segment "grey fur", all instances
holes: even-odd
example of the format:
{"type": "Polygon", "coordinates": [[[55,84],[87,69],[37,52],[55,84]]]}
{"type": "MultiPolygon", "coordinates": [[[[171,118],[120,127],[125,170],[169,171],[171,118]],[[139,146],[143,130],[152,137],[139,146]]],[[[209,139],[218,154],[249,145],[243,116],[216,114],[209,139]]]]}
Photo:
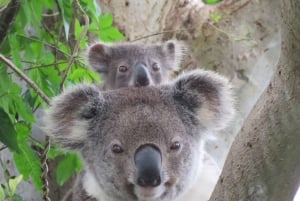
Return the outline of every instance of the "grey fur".
{"type": "Polygon", "coordinates": [[[196,70],[180,76],[171,83],[161,86],[155,86],[138,88],[132,87],[103,92],[98,88],[92,85],[80,85],[70,89],[54,99],[45,119],[46,125],[45,130],[52,139],[66,149],[77,150],[81,155],[85,165],[84,170],[79,177],[79,181],[64,200],[72,201],[76,200],[127,201],[173,201],[183,194],[195,180],[202,162],[201,156],[203,152],[202,145],[206,135],[211,131],[223,128],[232,117],[234,112],[231,91],[227,79],[215,73],[207,71],[196,70]],[[136,180],[136,173],[134,161],[134,153],[143,144],[152,144],[159,148],[162,156],[162,184],[154,188],[144,188],[137,185],[136,180]],[[116,154],[111,149],[114,144],[122,146],[124,152],[116,154]],[[179,150],[175,151],[169,148],[174,141],[180,142],[181,146],[179,150]]]}
{"type": "Polygon", "coordinates": [[[180,64],[185,48],[181,42],[171,40],[160,44],[151,45],[147,45],[135,43],[121,43],[113,45],[102,43],[96,43],[91,46],[88,51],[88,60],[92,69],[100,73],[104,81],[104,89],[113,89],[130,86],[143,86],[163,84],[167,82],[170,73],[178,68],[180,64]],[[141,65],[146,72],[145,81],[141,83],[137,82],[138,77],[137,70],[141,65]],[[126,72],[120,72],[119,67],[127,67],[126,72]],[[156,66],[158,70],[153,69],[156,62],[156,66]]]}

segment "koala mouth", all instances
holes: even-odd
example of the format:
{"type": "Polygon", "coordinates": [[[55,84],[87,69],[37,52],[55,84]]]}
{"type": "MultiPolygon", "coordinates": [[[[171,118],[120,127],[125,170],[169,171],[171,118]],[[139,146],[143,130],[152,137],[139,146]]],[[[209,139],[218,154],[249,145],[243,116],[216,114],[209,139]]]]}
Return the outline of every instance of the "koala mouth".
{"type": "Polygon", "coordinates": [[[143,187],[135,186],[134,188],[134,192],[136,196],[140,199],[155,199],[160,197],[165,191],[165,186],[161,185],[162,186],[154,187],[143,187]]]}

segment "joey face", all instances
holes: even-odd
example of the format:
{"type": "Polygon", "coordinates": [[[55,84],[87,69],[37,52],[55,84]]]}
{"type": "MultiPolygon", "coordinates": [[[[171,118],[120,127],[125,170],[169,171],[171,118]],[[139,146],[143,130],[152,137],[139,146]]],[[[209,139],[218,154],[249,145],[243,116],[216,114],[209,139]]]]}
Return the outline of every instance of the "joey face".
{"type": "Polygon", "coordinates": [[[105,89],[113,89],[131,86],[138,87],[156,85],[161,84],[167,81],[169,76],[169,73],[177,68],[181,59],[183,46],[172,41],[168,41],[163,44],[157,45],[146,45],[131,43],[123,43],[115,45],[109,45],[98,43],[90,47],[88,54],[89,63],[93,69],[101,74],[104,81],[105,89]]]}

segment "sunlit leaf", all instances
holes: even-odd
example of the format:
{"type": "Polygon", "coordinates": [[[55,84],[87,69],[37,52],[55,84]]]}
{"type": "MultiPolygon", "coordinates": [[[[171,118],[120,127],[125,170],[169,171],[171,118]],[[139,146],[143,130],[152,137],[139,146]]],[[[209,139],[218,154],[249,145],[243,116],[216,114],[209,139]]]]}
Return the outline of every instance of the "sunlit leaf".
{"type": "Polygon", "coordinates": [[[0,8],[4,7],[5,6],[9,3],[10,3],[11,0],[0,0],[0,8]]]}
{"type": "Polygon", "coordinates": [[[99,35],[99,37],[102,41],[107,42],[113,42],[117,40],[121,40],[125,38],[123,34],[117,29],[113,27],[108,28],[103,30],[100,30],[99,35]]]}
{"type": "Polygon", "coordinates": [[[23,177],[24,176],[20,175],[14,178],[10,179],[9,179],[8,183],[11,194],[12,195],[14,195],[17,188],[17,187],[21,181],[22,181],[23,177]]]}
{"type": "Polygon", "coordinates": [[[103,29],[111,27],[113,22],[113,18],[111,14],[109,13],[105,13],[107,14],[101,15],[99,17],[99,21],[100,29],[103,29]]]}
{"type": "Polygon", "coordinates": [[[206,4],[215,4],[220,2],[223,0],[204,0],[202,1],[206,4]]]}
{"type": "Polygon", "coordinates": [[[0,200],[4,200],[5,198],[5,194],[3,189],[1,185],[0,186],[0,200]]]}

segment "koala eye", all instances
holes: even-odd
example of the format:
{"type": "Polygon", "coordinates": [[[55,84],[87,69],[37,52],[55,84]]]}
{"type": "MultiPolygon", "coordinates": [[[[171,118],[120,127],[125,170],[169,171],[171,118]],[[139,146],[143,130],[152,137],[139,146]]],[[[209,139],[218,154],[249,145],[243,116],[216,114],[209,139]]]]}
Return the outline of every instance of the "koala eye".
{"type": "Polygon", "coordinates": [[[170,150],[175,151],[176,151],[180,150],[181,146],[180,142],[176,141],[172,143],[170,147],[170,150]]]}
{"type": "Polygon", "coordinates": [[[111,149],[112,149],[112,152],[118,154],[123,152],[124,151],[122,147],[120,145],[116,144],[114,144],[111,149]]]}
{"type": "Polygon", "coordinates": [[[159,65],[156,63],[155,62],[152,66],[153,71],[159,71],[160,69],[159,65]]]}
{"type": "Polygon", "coordinates": [[[120,65],[122,66],[119,66],[118,70],[120,70],[118,71],[124,73],[128,71],[128,67],[124,65],[120,65]]]}

